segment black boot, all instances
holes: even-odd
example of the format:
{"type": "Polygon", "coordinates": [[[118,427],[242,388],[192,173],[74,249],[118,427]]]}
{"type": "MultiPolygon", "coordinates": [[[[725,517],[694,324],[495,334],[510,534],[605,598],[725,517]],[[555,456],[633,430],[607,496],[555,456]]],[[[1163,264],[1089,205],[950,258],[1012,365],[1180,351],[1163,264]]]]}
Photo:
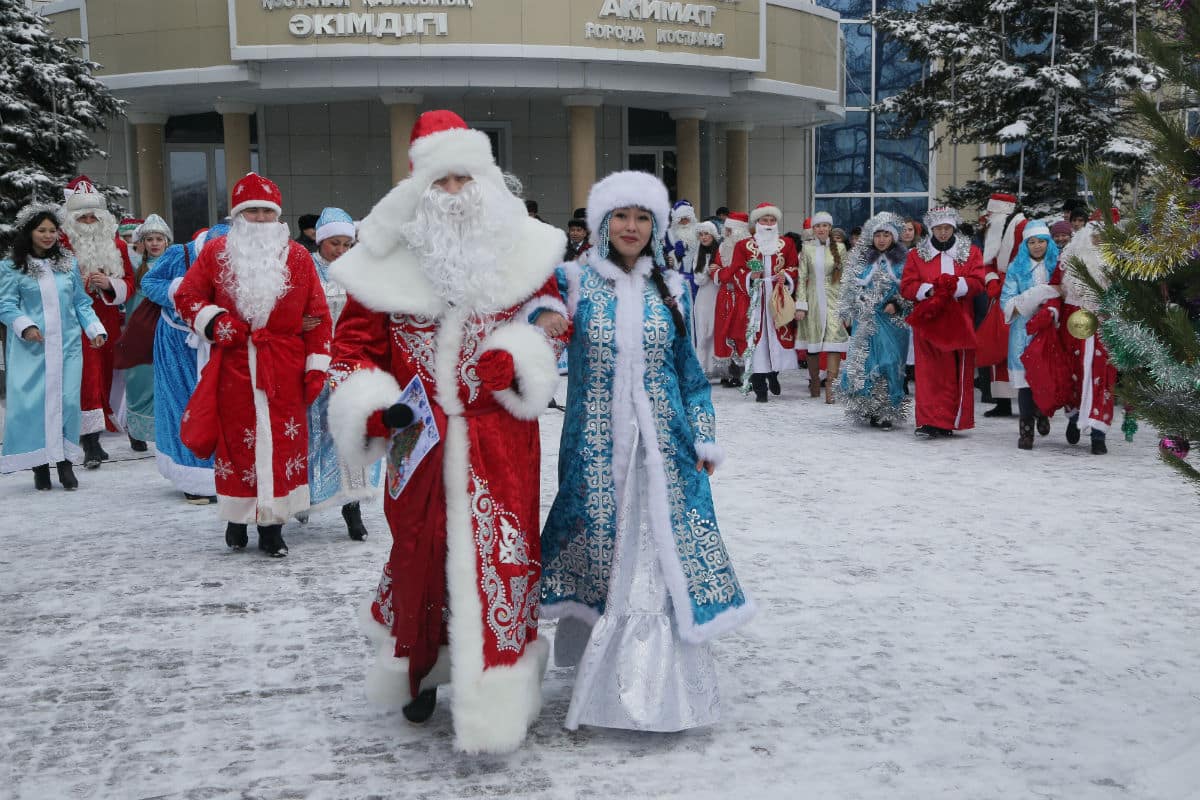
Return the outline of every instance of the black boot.
{"type": "Polygon", "coordinates": [[[1033,418],[1028,418],[1024,417],[1019,420],[1019,433],[1018,448],[1024,450],[1032,450],[1033,446],[1035,425],[1033,418]]]}
{"type": "Polygon", "coordinates": [[[228,522],[225,537],[226,545],[235,550],[242,550],[248,545],[248,536],[247,525],[238,523],[228,522]]]}
{"type": "Polygon", "coordinates": [[[423,723],[429,719],[436,707],[437,692],[436,688],[422,690],[416,697],[402,708],[402,713],[408,721],[417,724],[423,723]]]}
{"type": "Polygon", "coordinates": [[[48,491],[52,488],[49,469],[49,464],[33,467],[33,471],[35,482],[35,489],[38,491],[48,491]]]}
{"type": "Polygon", "coordinates": [[[1077,415],[1069,418],[1066,430],[1066,439],[1069,444],[1075,445],[1080,441],[1081,433],[1077,424],[1077,415]]]}
{"type": "Polygon", "coordinates": [[[80,437],[80,443],[84,452],[84,467],[91,470],[97,469],[108,456],[99,446],[99,433],[93,433],[91,434],[86,434],[80,437]]]}
{"type": "Polygon", "coordinates": [[[984,412],[983,416],[990,418],[1004,418],[1012,416],[1012,406],[1011,399],[996,399],[994,408],[984,412]]]}
{"type": "Polygon", "coordinates": [[[147,442],[135,438],[131,435],[129,435],[129,441],[132,450],[136,452],[147,452],[147,442]]]}
{"type": "Polygon", "coordinates": [[[195,505],[207,505],[216,503],[216,497],[212,496],[197,495],[188,493],[185,493],[185,500],[188,504],[195,505]]]}
{"type": "Polygon", "coordinates": [[[769,389],[771,394],[778,396],[781,394],[781,388],[778,377],[778,372],[767,373],[767,380],[769,389]]]}
{"type": "Polygon", "coordinates": [[[1050,421],[1047,416],[1038,414],[1036,421],[1036,427],[1038,434],[1044,437],[1050,434],[1050,421]]]}
{"type": "Polygon", "coordinates": [[[274,558],[282,558],[288,556],[288,549],[281,534],[282,525],[261,526],[261,524],[258,528],[259,540],[259,548],[274,558]]]}
{"type": "Polygon", "coordinates": [[[1091,453],[1094,455],[1100,455],[1107,454],[1106,438],[1104,434],[1100,432],[1093,432],[1091,439],[1091,453]]]}
{"type": "Polygon", "coordinates": [[[911,395],[910,383],[915,381],[915,369],[914,365],[906,365],[905,370],[905,375],[903,385],[903,390],[905,395],[911,395]]]}
{"type": "Polygon", "coordinates": [[[750,375],[751,386],[755,395],[756,402],[760,403],[764,403],[768,402],[767,389],[767,378],[766,374],[760,373],[755,373],[750,375]]]}
{"type": "Polygon", "coordinates": [[[349,537],[356,541],[362,541],[367,538],[368,532],[362,521],[360,505],[358,502],[345,504],[342,508],[342,515],[346,523],[349,537]]]}
{"type": "Polygon", "coordinates": [[[73,465],[69,460],[64,460],[56,463],[56,467],[59,481],[65,490],[72,491],[78,488],[78,481],[73,471],[73,465]]]}

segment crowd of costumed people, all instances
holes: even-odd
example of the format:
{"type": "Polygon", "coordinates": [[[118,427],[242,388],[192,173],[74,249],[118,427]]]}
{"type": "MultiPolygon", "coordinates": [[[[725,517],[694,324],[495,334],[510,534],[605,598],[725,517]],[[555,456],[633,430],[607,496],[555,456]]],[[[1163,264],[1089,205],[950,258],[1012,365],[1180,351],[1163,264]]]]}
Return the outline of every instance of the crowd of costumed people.
{"type": "Polygon", "coordinates": [[[1077,259],[1102,284],[1096,224],[1024,219],[1011,196],[993,196],[975,242],[955,209],[934,208],[920,222],[881,212],[847,235],[820,210],[794,235],[772,201],[703,219],[651,174],[619,171],[598,181],[564,232],[539,220],[495,162],[488,137],[448,110],[422,113],[411,135],[411,171],[359,223],[339,208],[325,208],[296,241],[280,218],[285,202],[275,182],[251,172],[232,187],[229,219],[180,243],[160,215],[118,221],[85,176],[68,184],[62,205],[29,204],[18,213],[11,255],[0,264],[0,321],[6,329],[6,417],[0,472],[31,470],[38,491],[79,487],[75,464],[94,470],[109,460],[101,437],[126,435],[133,452],[153,451],[158,471],[188,503],[214,506],[229,549],[245,550],[255,527],[258,548],[273,558],[289,555],[281,530],[288,520],[339,508],[350,540],[366,539],[360,504],[381,501],[393,545],[360,609],[360,623],[378,651],[365,683],[368,696],[419,724],[435,713],[438,685],[451,683],[455,745],[465,752],[507,752],[519,746],[541,706],[541,681],[549,659],[576,672],[564,724],[672,732],[717,722],[720,702],[711,641],[745,623],[754,610],[725,549],[708,479],[723,462],[712,398],[713,387],[734,388],[761,404],[782,393],[781,373],[806,369],[808,396],[843,406],[851,420],[884,431],[914,419],[917,435],[938,440],[973,427],[976,385],[997,403],[988,416],[1018,416],[1018,447],[1028,449],[1061,409],[1071,444],[1087,432],[1093,453],[1104,453],[1116,375],[1095,327],[1096,302],[1085,280],[1064,265],[1077,259]],[[553,504],[539,525],[539,418],[553,402],[565,355],[567,395],[553,504]],[[558,620],[552,651],[538,631],[547,619],[558,620]]]}

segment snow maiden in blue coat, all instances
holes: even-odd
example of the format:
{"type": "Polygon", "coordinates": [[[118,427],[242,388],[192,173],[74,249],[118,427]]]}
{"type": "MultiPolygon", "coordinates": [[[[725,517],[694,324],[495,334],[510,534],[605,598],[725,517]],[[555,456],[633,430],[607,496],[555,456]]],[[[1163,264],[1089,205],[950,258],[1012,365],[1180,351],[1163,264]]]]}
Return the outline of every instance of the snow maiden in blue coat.
{"type": "Polygon", "coordinates": [[[16,217],[17,234],[11,258],[0,262],[0,323],[8,328],[5,353],[7,394],[3,446],[0,450],[0,474],[33,468],[37,490],[51,489],[49,464],[55,464],[61,484],[68,490],[78,487],[71,461],[83,458],[79,444],[82,415],[80,406],[84,337],[94,347],[102,346],[107,333],[92,309],[92,298],[85,292],[75,258],[62,250],[58,241],[60,225],[56,212],[48,206],[33,205],[24,207],[16,217]]]}
{"type": "Polygon", "coordinates": [[[669,200],[663,183],[646,173],[624,172],[610,175],[591,189],[587,213],[594,244],[584,261],[567,265],[568,307],[575,327],[568,348],[567,413],[560,446],[559,489],[542,534],[542,617],[560,619],[555,638],[555,663],[579,667],[565,726],[589,725],[651,731],[675,731],[715,722],[719,709],[715,664],[707,642],[747,621],[753,608],[735,575],[717,526],[708,477],[721,460],[708,382],[695,354],[687,325],[690,297],[678,272],[664,272],[661,231],[667,222],[669,200]]]}
{"type": "Polygon", "coordinates": [[[905,220],[889,212],[881,212],[865,223],[861,238],[847,257],[849,265],[843,275],[838,315],[851,329],[846,360],[838,387],[838,395],[850,420],[886,429],[907,418],[911,403],[904,390],[905,367],[911,329],[902,320],[913,304],[900,296],[900,282],[908,251],[898,240],[905,220]]]}

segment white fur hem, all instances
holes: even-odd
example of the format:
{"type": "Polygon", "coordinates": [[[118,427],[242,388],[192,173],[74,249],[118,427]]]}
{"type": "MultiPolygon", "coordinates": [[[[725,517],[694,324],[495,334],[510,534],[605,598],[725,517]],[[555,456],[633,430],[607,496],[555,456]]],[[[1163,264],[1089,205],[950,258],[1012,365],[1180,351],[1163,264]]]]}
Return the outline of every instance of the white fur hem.
{"type": "Polygon", "coordinates": [[[376,411],[387,409],[397,401],[401,393],[401,388],[393,376],[381,370],[363,369],[352,374],[338,385],[331,394],[328,413],[329,428],[339,453],[348,466],[353,468],[370,466],[386,454],[388,440],[381,438],[368,438],[366,429],[368,418],[376,411]]]}
{"type": "Polygon", "coordinates": [[[169,456],[156,449],[155,460],[160,475],[168,480],[180,491],[190,494],[208,497],[216,495],[214,470],[210,467],[189,466],[176,463],[169,456]]]}
{"type": "Polygon", "coordinates": [[[720,467],[726,457],[723,448],[715,442],[695,442],[695,449],[699,460],[709,462],[715,467],[720,467]]]}
{"type": "Polygon", "coordinates": [[[545,335],[539,328],[521,321],[514,321],[497,329],[487,337],[481,351],[502,350],[509,352],[513,357],[516,379],[516,389],[505,389],[494,393],[498,402],[515,417],[528,420],[537,418],[545,411],[560,381],[554,351],[545,335]]]}
{"type": "Polygon", "coordinates": [[[194,316],[193,329],[196,334],[206,341],[211,343],[213,340],[207,338],[205,332],[208,325],[215,317],[222,313],[226,313],[228,311],[221,307],[213,305],[208,305],[203,308],[194,316]]]}
{"type": "Polygon", "coordinates": [[[542,703],[541,682],[549,658],[549,647],[546,640],[540,638],[527,644],[525,651],[514,665],[486,668],[475,680],[453,684],[454,723],[457,749],[467,753],[501,753],[515,751],[524,741],[529,726],[539,715],[542,703]]]}
{"type": "MultiPolygon", "coordinates": [[[[409,658],[394,656],[394,643],[389,636],[388,640],[378,645],[375,662],[367,672],[365,686],[366,699],[374,705],[390,708],[401,707],[413,699],[409,684],[409,658]]],[[[421,680],[420,690],[430,689],[449,682],[450,673],[448,648],[441,646],[433,669],[421,680]]]]}
{"type": "Polygon", "coordinates": [[[568,618],[578,619],[590,625],[595,625],[599,620],[601,615],[593,608],[577,601],[564,601],[541,606],[538,617],[543,620],[556,620],[568,618]]]}

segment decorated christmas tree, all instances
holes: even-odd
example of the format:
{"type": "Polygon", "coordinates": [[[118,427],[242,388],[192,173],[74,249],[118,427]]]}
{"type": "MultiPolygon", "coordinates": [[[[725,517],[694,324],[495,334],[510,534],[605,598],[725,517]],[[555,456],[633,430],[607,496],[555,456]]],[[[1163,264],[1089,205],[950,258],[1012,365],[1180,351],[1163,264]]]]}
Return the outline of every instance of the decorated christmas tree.
{"type": "MultiPolygon", "coordinates": [[[[1141,48],[1166,78],[1162,92],[1139,92],[1133,97],[1134,134],[1148,139],[1157,160],[1156,170],[1141,183],[1134,214],[1119,224],[1107,219],[1101,243],[1109,286],[1102,290],[1077,263],[1069,267],[1100,296],[1100,333],[1121,375],[1117,396],[1161,432],[1162,458],[1198,482],[1200,473],[1186,461],[1190,443],[1200,439],[1200,177],[1200,139],[1188,128],[1189,108],[1200,105],[1200,10],[1190,2],[1168,2],[1164,8],[1167,25],[1162,32],[1142,32],[1141,48]]],[[[1088,169],[1099,208],[1115,207],[1113,170],[1095,165],[1088,169]]]]}
{"type": "MultiPolygon", "coordinates": [[[[46,202],[62,201],[62,187],[74,175],[79,163],[93,156],[104,155],[93,141],[92,132],[105,129],[106,119],[121,113],[122,105],[92,74],[98,65],[81,57],[83,41],[56,37],[48,22],[22,0],[0,0],[0,252],[7,252],[13,232],[12,221],[20,207],[34,199],[46,202]]],[[[114,187],[100,187],[109,198],[124,193],[114,187]]]]}
{"type": "Polygon", "coordinates": [[[1131,113],[1126,100],[1130,92],[1158,79],[1135,43],[1135,31],[1154,25],[1152,0],[931,0],[912,11],[888,10],[872,18],[878,33],[899,44],[909,60],[928,65],[922,79],[903,92],[879,103],[876,112],[898,115],[900,136],[935,122],[939,144],[986,144],[990,153],[975,159],[986,178],[946,190],[943,201],[960,208],[981,208],[993,191],[1019,195],[1028,215],[1057,211],[1079,191],[1079,164],[1090,160],[1110,165],[1119,180],[1129,181],[1155,157],[1143,138],[1121,129],[1121,120],[1131,113]]]}

